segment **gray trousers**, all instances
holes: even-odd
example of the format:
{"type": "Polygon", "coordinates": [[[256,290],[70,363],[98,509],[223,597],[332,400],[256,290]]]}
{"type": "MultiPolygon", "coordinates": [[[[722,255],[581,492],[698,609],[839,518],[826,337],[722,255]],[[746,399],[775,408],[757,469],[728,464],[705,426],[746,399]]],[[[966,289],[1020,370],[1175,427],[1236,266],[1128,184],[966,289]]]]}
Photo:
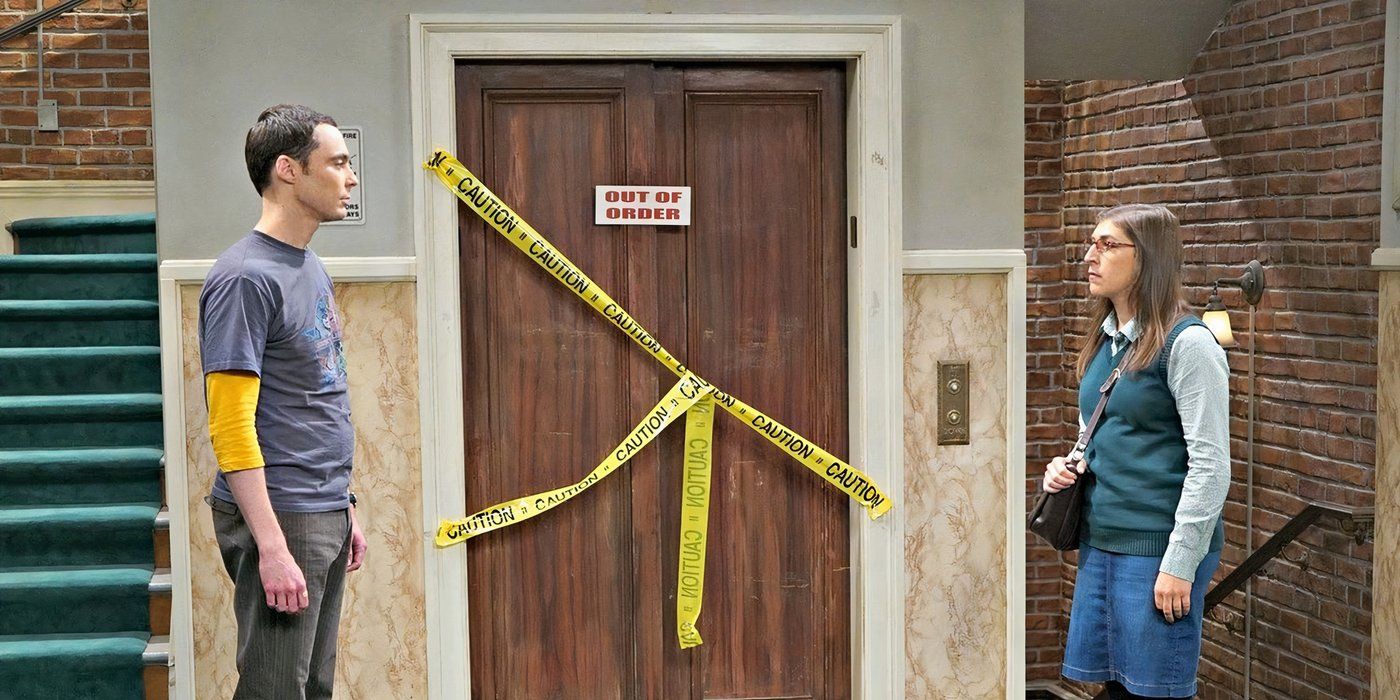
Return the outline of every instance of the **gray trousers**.
{"type": "Polygon", "coordinates": [[[281,613],[268,607],[259,572],[259,557],[255,540],[236,504],[210,497],[205,500],[211,505],[214,528],[224,565],[235,586],[234,605],[237,624],[237,666],[239,678],[234,700],[306,700],[331,698],[335,671],[336,643],[347,565],[350,554],[349,510],[314,513],[275,512],[289,549],[305,577],[310,605],[298,614],[281,613]]]}

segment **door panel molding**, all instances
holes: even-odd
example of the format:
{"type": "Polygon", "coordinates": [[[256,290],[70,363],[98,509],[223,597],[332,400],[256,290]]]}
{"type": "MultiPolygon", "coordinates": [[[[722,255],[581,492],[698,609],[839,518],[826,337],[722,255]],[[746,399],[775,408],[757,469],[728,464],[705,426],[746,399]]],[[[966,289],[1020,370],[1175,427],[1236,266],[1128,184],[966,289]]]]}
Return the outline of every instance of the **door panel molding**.
{"type": "MultiPolygon", "coordinates": [[[[848,452],[847,324],[844,113],[845,67],[836,63],[788,64],[758,68],[683,67],[684,98],[661,103],[684,112],[684,143],[672,146],[685,154],[685,183],[692,185],[695,213],[687,238],[687,365],[724,389],[783,414],[786,425],[837,454],[848,452]],[[805,341],[784,343],[764,327],[805,341]]],[[[725,484],[712,499],[710,529],[715,542],[743,539],[746,545],[723,545],[711,555],[713,579],[707,570],[705,643],[693,657],[697,673],[691,697],[849,697],[851,692],[848,498],[770,449],[759,436],[730,420],[715,425],[715,482],[725,484]],[[781,561],[758,554],[768,547],[782,551],[781,561]]]]}
{"type": "MultiPolygon", "coordinates": [[[[866,470],[898,504],[903,500],[903,451],[901,38],[899,17],[869,16],[678,15],[411,15],[409,21],[413,158],[425,157],[435,145],[456,151],[454,63],[457,59],[607,59],[847,60],[847,210],[860,219],[860,246],[848,251],[850,461],[866,470]]],[[[466,513],[462,397],[460,285],[456,198],[425,176],[413,178],[420,356],[425,560],[430,698],[468,698],[470,686],[465,548],[436,549],[431,539],[440,519],[466,513]]],[[[899,507],[877,522],[851,506],[853,697],[872,700],[904,696],[904,515],[899,507]]],[[[1008,690],[1015,697],[1024,686],[1020,649],[1008,649],[1008,690]]]]}
{"type": "MultiPolygon", "coordinates": [[[[575,300],[473,213],[461,213],[463,340],[468,512],[574,481],[638,421],[628,401],[630,344],[625,336],[599,329],[595,312],[575,300]],[[570,381],[556,371],[564,363],[582,370],[587,384],[570,381]],[[550,386],[546,395],[532,388],[550,386]]],[[[590,495],[531,525],[486,538],[469,549],[471,665],[496,671],[475,676],[475,690],[483,697],[557,697],[561,692],[598,698],[636,677],[632,645],[636,612],[632,587],[614,572],[633,570],[633,549],[639,545],[631,524],[633,471],[629,470],[592,488],[590,495]],[[520,587],[520,581],[548,581],[562,570],[576,575],[574,581],[613,581],[583,591],[565,586],[544,596],[520,587]],[[572,673],[551,673],[555,662],[572,673]],[[550,638],[557,648],[536,643],[550,638]]],[[[632,182],[627,154],[632,148],[626,114],[631,102],[646,102],[646,95],[623,90],[628,68],[591,62],[577,77],[520,78],[536,68],[462,66],[457,81],[460,158],[523,217],[544,231],[603,288],[616,291],[621,304],[630,298],[618,288],[628,280],[627,242],[575,213],[592,204],[564,194],[590,192],[594,182],[632,182]]]]}

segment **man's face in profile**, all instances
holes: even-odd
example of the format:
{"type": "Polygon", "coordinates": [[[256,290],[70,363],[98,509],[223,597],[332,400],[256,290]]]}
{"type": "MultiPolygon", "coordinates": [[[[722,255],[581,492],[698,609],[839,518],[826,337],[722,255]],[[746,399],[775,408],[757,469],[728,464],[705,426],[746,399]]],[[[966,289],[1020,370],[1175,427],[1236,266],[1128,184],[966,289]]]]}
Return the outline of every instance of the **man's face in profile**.
{"type": "Polygon", "coordinates": [[[298,202],[308,209],[322,222],[343,220],[346,216],[346,206],[350,199],[350,191],[359,183],[351,165],[347,147],[339,129],[329,124],[319,124],[315,130],[316,149],[309,156],[307,165],[303,168],[297,164],[303,175],[297,179],[293,186],[293,193],[298,202]]]}

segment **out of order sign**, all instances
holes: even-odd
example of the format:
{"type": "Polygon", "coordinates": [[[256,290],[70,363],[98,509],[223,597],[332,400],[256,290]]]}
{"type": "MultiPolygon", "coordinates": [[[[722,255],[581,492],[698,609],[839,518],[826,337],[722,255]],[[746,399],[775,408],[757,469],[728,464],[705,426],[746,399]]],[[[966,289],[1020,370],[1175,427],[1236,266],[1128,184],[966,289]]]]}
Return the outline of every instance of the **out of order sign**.
{"type": "Polygon", "coordinates": [[[595,189],[595,225],[642,225],[689,226],[691,217],[691,187],[597,185],[595,189]]]}

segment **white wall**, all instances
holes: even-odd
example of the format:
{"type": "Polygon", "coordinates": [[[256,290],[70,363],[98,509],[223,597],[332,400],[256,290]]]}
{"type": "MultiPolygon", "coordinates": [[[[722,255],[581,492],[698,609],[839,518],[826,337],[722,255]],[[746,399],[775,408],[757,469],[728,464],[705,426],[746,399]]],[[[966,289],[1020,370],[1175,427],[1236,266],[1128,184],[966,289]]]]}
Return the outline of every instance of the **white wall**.
{"type": "MultiPolygon", "coordinates": [[[[159,241],[161,259],[210,259],[247,230],[258,216],[258,200],[246,173],[242,153],[243,136],[262,108],[280,102],[301,102],[365,131],[362,176],[365,195],[365,225],[323,228],[314,245],[323,256],[413,256],[410,179],[422,176],[417,164],[426,154],[410,152],[407,16],[411,13],[499,12],[502,4],[480,0],[303,0],[292,1],[226,0],[219,2],[152,2],[150,31],[159,241]]],[[[1019,0],[749,0],[534,0],[513,5],[529,12],[644,13],[884,14],[903,17],[905,249],[1022,248],[1023,139],[1023,2],[1019,0]]]]}
{"type": "Polygon", "coordinates": [[[155,207],[154,184],[147,181],[20,180],[16,181],[0,181],[0,228],[0,255],[13,254],[16,242],[7,229],[14,221],[31,218],[101,215],[152,212],[155,207]]]}

